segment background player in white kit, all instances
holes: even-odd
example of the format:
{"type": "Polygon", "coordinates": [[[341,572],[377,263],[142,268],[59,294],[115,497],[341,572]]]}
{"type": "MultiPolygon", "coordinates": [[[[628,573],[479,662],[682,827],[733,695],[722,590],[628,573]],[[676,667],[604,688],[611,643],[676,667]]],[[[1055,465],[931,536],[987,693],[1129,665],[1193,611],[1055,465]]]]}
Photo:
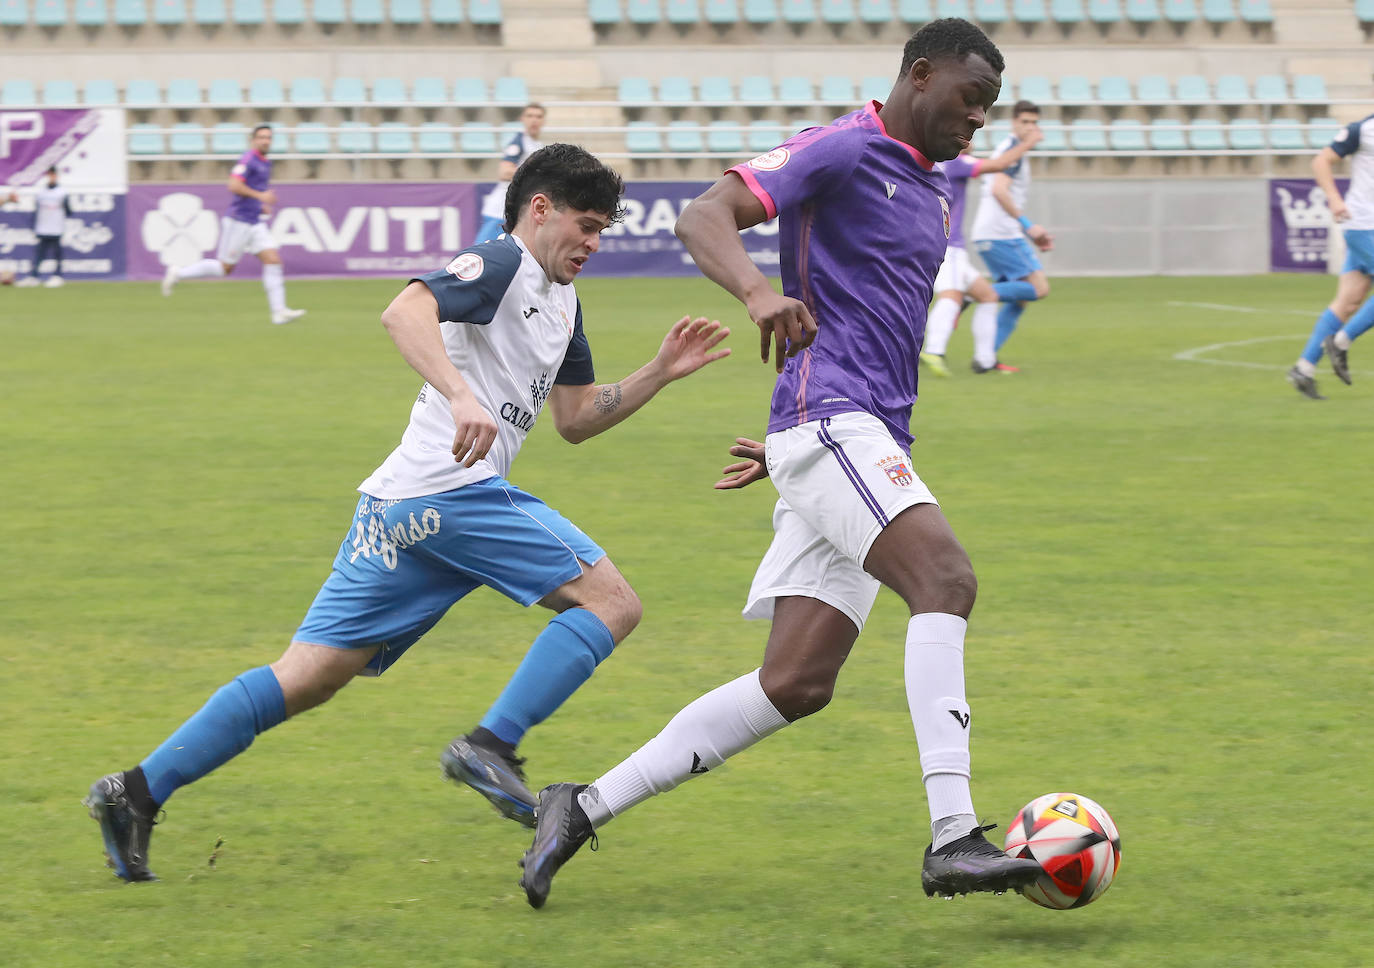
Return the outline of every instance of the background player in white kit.
{"type": "Polygon", "coordinates": [[[281,257],[262,217],[271,214],[276,204],[276,194],[270,187],[272,162],[267,157],[272,141],[272,129],[267,125],[259,125],[252,131],[250,147],[234,166],[226,186],[233,197],[221,223],[217,255],[183,267],[168,267],[162,282],[162,295],[170,296],[177,282],[196,278],[220,278],[232,272],[245,252],[256,256],[262,265],[262,278],[269,305],[271,322],[278,325],[290,322],[304,315],[306,310],[287,308],[281,257]]]}
{"type": "MultiPolygon", "coordinates": [[[[70,214],[70,205],[66,188],[59,184],[57,168],[48,168],[46,184],[39,188],[35,195],[33,230],[37,240],[31,267],[31,275],[17,281],[19,287],[40,285],[40,264],[51,257],[53,265],[50,275],[43,284],[49,287],[59,287],[65,283],[62,277],[62,255],[61,240],[65,230],[66,219],[70,214]]],[[[17,201],[17,196],[11,193],[10,200],[17,201]]]]}
{"type": "Polygon", "coordinates": [[[473,244],[478,244],[495,238],[506,230],[505,198],[509,184],[522,161],[544,145],[539,139],[546,116],[545,108],[536,102],[525,106],[521,114],[522,131],[515,134],[504,146],[498,172],[498,182],[484,198],[481,211],[482,220],[473,244]]]}

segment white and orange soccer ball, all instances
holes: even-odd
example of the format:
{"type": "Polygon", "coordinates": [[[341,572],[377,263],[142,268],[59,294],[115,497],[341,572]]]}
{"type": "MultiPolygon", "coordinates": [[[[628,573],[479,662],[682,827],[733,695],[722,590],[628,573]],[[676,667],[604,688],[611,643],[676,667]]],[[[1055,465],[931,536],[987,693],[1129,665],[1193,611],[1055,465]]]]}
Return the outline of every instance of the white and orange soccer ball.
{"type": "Polygon", "coordinates": [[[1083,907],[1102,895],[1112,882],[1121,864],[1121,839],[1112,818],[1097,802],[1075,793],[1049,793],[1036,798],[1020,810],[1007,829],[1004,848],[1010,856],[1036,860],[1045,872],[1033,883],[1022,889],[1022,894],[1035,903],[1048,908],[1063,909],[1083,907]]]}

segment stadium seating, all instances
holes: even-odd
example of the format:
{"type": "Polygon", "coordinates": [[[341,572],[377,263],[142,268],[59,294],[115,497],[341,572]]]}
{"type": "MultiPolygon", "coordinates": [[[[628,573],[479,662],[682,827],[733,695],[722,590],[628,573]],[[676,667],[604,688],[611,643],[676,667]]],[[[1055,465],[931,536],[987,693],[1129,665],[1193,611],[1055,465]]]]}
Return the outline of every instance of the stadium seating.
{"type": "Polygon", "coordinates": [[[211,133],[209,143],[209,149],[211,153],[219,155],[240,155],[247,150],[249,139],[249,132],[247,128],[234,122],[220,122],[215,125],[211,133]]]}
{"type": "Polygon", "coordinates": [[[1110,146],[1113,150],[1131,152],[1141,152],[1147,149],[1146,129],[1140,122],[1121,119],[1111,121],[1108,131],[1108,137],[1110,146]]]}
{"type": "Polygon", "coordinates": [[[665,12],[667,22],[681,26],[687,26],[699,22],[701,18],[701,12],[697,0],[666,0],[665,12]]]}
{"type": "Polygon", "coordinates": [[[659,103],[670,105],[684,105],[695,101],[692,84],[688,78],[680,76],[671,76],[660,79],[657,99],[659,103]]]}
{"type": "Polygon", "coordinates": [[[665,139],[666,150],[675,153],[691,153],[704,151],[705,147],[700,126],[694,121],[679,120],[670,122],[668,128],[665,139]]]}
{"type": "Polygon", "coordinates": [[[35,26],[43,27],[63,27],[67,22],[67,9],[65,0],[34,0],[32,13],[35,26]]]}
{"type": "Polygon", "coordinates": [[[1160,11],[1157,0],[1125,0],[1124,13],[1126,19],[1132,23],[1141,24],[1151,24],[1160,20],[1160,11]]]}
{"type": "MultiPolygon", "coordinates": [[[[202,92],[199,84],[195,79],[177,78],[168,81],[165,90],[165,102],[172,106],[192,106],[202,104],[202,92]]],[[[237,97],[233,103],[239,103],[237,97]]],[[[213,82],[219,84],[225,82],[213,82]]]]}
{"type": "Polygon", "coordinates": [[[1289,96],[1287,82],[1285,78],[1279,75],[1261,75],[1255,79],[1253,92],[1256,99],[1273,103],[1287,101],[1289,96]]]}
{"type": "Polygon", "coordinates": [[[1060,78],[1058,84],[1058,101],[1069,104],[1090,102],[1094,99],[1091,85],[1087,78],[1079,75],[1065,75],[1060,78]]]}
{"type": "Polygon", "coordinates": [[[487,125],[476,122],[466,122],[461,126],[459,144],[460,151],[469,154],[494,154],[498,149],[496,133],[487,125]]]}
{"type": "Polygon", "coordinates": [[[145,0],[115,0],[113,18],[116,25],[127,27],[138,27],[146,23],[148,19],[148,12],[145,0]]]}
{"type": "Polygon", "coordinates": [[[475,25],[496,26],[501,24],[503,20],[503,12],[500,0],[468,0],[468,20],[475,25]]]}
{"type": "Polygon", "coordinates": [[[343,121],[338,124],[335,139],[336,146],[339,151],[349,153],[369,153],[375,151],[375,143],[373,131],[366,123],[358,121],[343,121]]]}
{"type": "Polygon", "coordinates": [[[438,26],[455,26],[463,23],[463,14],[460,0],[430,0],[429,11],[429,19],[431,24],[438,26]]]}
{"type": "Polygon", "coordinates": [[[1228,74],[1217,77],[1215,81],[1214,94],[1215,98],[1218,102],[1229,103],[1248,100],[1250,96],[1249,86],[1245,78],[1239,75],[1228,74]]]}
{"type": "Polygon", "coordinates": [[[1269,141],[1272,148],[1280,150],[1305,150],[1307,146],[1300,123],[1295,119],[1273,119],[1268,129],[1269,141]]]}
{"type": "Polygon", "coordinates": [[[5,81],[0,88],[0,104],[9,107],[30,107],[37,104],[37,92],[32,81],[25,79],[11,79],[5,81]]]}
{"type": "Polygon", "coordinates": [[[820,18],[822,22],[838,26],[855,22],[857,16],[852,0],[820,0],[820,18]]]}
{"type": "MultiPolygon", "coordinates": [[[[78,26],[95,28],[104,27],[109,21],[109,14],[105,0],[74,0],[73,9],[73,20],[78,26]]],[[[41,8],[42,4],[35,4],[35,14],[41,8]]]]}
{"type": "Polygon", "coordinates": [[[1357,19],[1363,24],[1367,24],[1374,23],[1374,0],[1355,0],[1354,8],[1357,19]]]}
{"type": "Polygon", "coordinates": [[[781,0],[780,5],[781,19],[786,23],[797,25],[808,24],[816,19],[816,13],[813,0],[781,0]]]}
{"type": "Polygon", "coordinates": [[[740,18],[739,4],[734,0],[705,0],[703,10],[705,19],[708,23],[719,26],[727,27],[738,23],[740,18]]]}
{"type": "Polygon", "coordinates": [[[340,76],[335,79],[331,87],[329,97],[330,101],[336,104],[360,104],[366,101],[366,89],[362,79],[354,76],[340,76]]]}
{"type": "Polygon", "coordinates": [[[207,143],[204,131],[200,125],[192,122],[185,122],[174,125],[168,140],[169,153],[183,155],[205,154],[207,143]]]}
{"type": "Polygon", "coordinates": [[[628,123],[626,137],[626,149],[633,153],[654,153],[662,151],[662,139],[655,123],[643,121],[633,121],[628,123]]]}
{"type": "Polygon", "coordinates": [[[527,85],[522,78],[514,77],[499,77],[494,83],[492,93],[492,101],[499,105],[523,106],[531,101],[527,85]]]}
{"type": "Polygon", "coordinates": [[[1155,119],[1150,122],[1149,141],[1150,147],[1155,150],[1166,151],[1182,151],[1187,149],[1188,145],[1186,128],[1183,122],[1175,119],[1155,119]]]}
{"type": "Polygon", "coordinates": [[[422,24],[424,20],[424,12],[421,0],[390,0],[389,19],[392,24],[409,26],[422,24]]]}
{"type": "Polygon", "coordinates": [[[0,0],[0,27],[21,27],[27,25],[28,19],[28,7],[27,0],[0,0]]]}
{"type": "Polygon", "coordinates": [[[1129,79],[1121,76],[1107,76],[1099,79],[1097,86],[1097,99],[1102,102],[1117,103],[1128,103],[1133,101],[1129,79]]]}
{"type": "Polygon", "coordinates": [[[1200,119],[1192,122],[1189,127],[1188,138],[1189,146],[1195,150],[1216,151],[1226,150],[1227,146],[1224,129],[1220,121],[1212,119],[1200,119]]]}
{"type": "Polygon", "coordinates": [[[290,103],[296,105],[317,105],[323,103],[326,99],[325,91],[321,80],[316,76],[295,78],[291,81],[288,98],[290,103]]]}
{"type": "Polygon", "coordinates": [[[1264,125],[1256,118],[1237,118],[1230,121],[1227,126],[1228,139],[1231,149],[1255,151],[1261,149],[1265,146],[1264,125]]]}
{"type": "Polygon", "coordinates": [[[748,128],[746,146],[749,152],[764,152],[772,149],[786,139],[787,135],[780,125],[773,121],[765,120],[756,120],[751,122],[748,128]]]}
{"type": "Polygon", "coordinates": [[[486,82],[482,77],[460,77],[454,82],[453,98],[456,103],[467,106],[478,106],[487,104],[490,99],[486,82]]]}
{"type": "Polygon", "coordinates": [[[657,23],[661,18],[661,10],[658,0],[626,0],[626,17],[630,23],[647,26],[657,23]]]}
{"type": "Polygon", "coordinates": [[[153,11],[153,23],[164,26],[177,26],[184,25],[188,19],[187,10],[185,0],[155,0],[153,11]]]}
{"type": "Polygon", "coordinates": [[[1051,0],[1049,15],[1052,20],[1059,24],[1068,25],[1078,24],[1084,20],[1086,15],[1084,8],[1083,0],[1051,0]]]}
{"type": "Polygon", "coordinates": [[[125,107],[137,109],[145,109],[155,107],[161,104],[161,92],[157,82],[145,79],[130,80],[126,85],[122,102],[125,107]]]}
{"type": "Polygon", "coordinates": [[[708,151],[741,154],[745,153],[744,133],[740,123],[722,120],[710,122],[706,136],[706,147],[708,151]]]}
{"type": "Polygon", "coordinates": [[[406,82],[400,78],[390,77],[383,77],[373,81],[371,96],[371,103],[382,105],[401,105],[407,103],[409,99],[406,82]]]}
{"type": "Polygon", "coordinates": [[[439,122],[426,122],[421,124],[417,139],[417,146],[419,151],[431,154],[441,153],[445,154],[454,153],[456,144],[451,128],[446,124],[439,122]]]}
{"type": "Polygon", "coordinates": [[[1211,101],[1211,92],[1210,85],[1206,78],[1199,75],[1183,75],[1176,78],[1175,83],[1175,96],[1180,101],[1205,103],[1211,101]]]}
{"type": "Polygon", "coordinates": [[[260,26],[266,21],[264,0],[233,0],[232,7],[232,18],[235,24],[245,26],[260,26]]]}
{"type": "MultiPolygon", "coordinates": [[[[1047,78],[1036,75],[1028,75],[1022,79],[1018,88],[1017,98],[1027,100],[1038,104],[1055,100],[1052,84],[1047,78]]],[[[1008,87],[1004,84],[1004,97],[1008,91],[1008,87]]]]}
{"type": "Polygon", "coordinates": [[[1307,126],[1309,148],[1318,149],[1329,146],[1342,126],[1340,122],[1330,117],[1311,118],[1307,126]]]}
{"type": "Polygon", "coordinates": [[[387,154],[404,155],[414,150],[414,137],[409,125],[399,122],[383,122],[378,126],[376,150],[381,153],[387,154]]]}
{"type": "Polygon", "coordinates": [[[137,123],[129,126],[127,144],[130,155],[159,155],[164,153],[164,139],[160,129],[156,125],[145,123],[137,123]]]}
{"type": "Polygon", "coordinates": [[[299,153],[308,154],[325,154],[332,150],[331,137],[325,124],[318,122],[298,122],[295,127],[293,133],[294,150],[299,153]]]}
{"type": "Polygon", "coordinates": [[[1093,22],[1099,24],[1109,24],[1119,22],[1122,18],[1122,13],[1118,0],[1088,0],[1088,18],[1093,22]]]}
{"type": "Polygon", "coordinates": [[[116,106],[121,103],[118,91],[114,81],[106,79],[93,79],[85,83],[82,90],[82,103],[88,106],[116,106]]]}
{"type": "Polygon", "coordinates": [[[748,105],[765,105],[773,103],[775,99],[774,87],[771,78],[759,75],[749,75],[739,79],[738,98],[741,103],[748,105]]]}
{"type": "Polygon", "coordinates": [[[264,107],[271,107],[285,102],[286,98],[280,81],[273,78],[258,78],[251,81],[248,90],[248,103],[253,106],[264,107]]]}
{"type": "MultiPolygon", "coordinates": [[[[312,0],[311,18],[316,24],[328,26],[337,26],[346,22],[347,17],[344,0],[312,0]]],[[[339,150],[371,150],[371,148],[342,148],[339,150]]],[[[358,144],[362,143],[359,139],[358,144]]]]}
{"type": "Polygon", "coordinates": [[[1069,126],[1069,142],[1073,149],[1079,151],[1105,151],[1109,147],[1105,131],[1100,121],[1089,119],[1075,119],[1069,126]]]}
{"type": "Polygon", "coordinates": [[[75,82],[64,79],[45,81],[42,91],[42,101],[45,106],[70,106],[78,103],[78,97],[75,82]]]}
{"type": "Polygon", "coordinates": [[[778,87],[778,101],[785,104],[811,104],[815,98],[814,87],[808,78],[797,76],[788,76],[780,79],[778,87]]]}
{"type": "Polygon", "coordinates": [[[191,18],[195,23],[205,26],[219,26],[225,24],[228,18],[228,13],[225,0],[194,0],[191,10],[191,18]]]}
{"type": "Polygon", "coordinates": [[[775,0],[744,0],[743,12],[745,21],[756,26],[762,26],[776,22],[778,18],[778,10],[775,0]]]}
{"type": "Polygon", "coordinates": [[[243,90],[238,80],[227,78],[219,78],[211,81],[206,96],[207,103],[213,106],[223,108],[236,107],[244,105],[243,90]]]}
{"type": "Polygon", "coordinates": [[[1036,24],[1045,22],[1048,18],[1044,0],[1012,0],[1010,11],[1012,19],[1019,23],[1026,24],[1036,24]]]}
{"type": "Polygon", "coordinates": [[[1251,24],[1273,24],[1273,14],[1270,0],[1237,0],[1237,7],[1240,19],[1251,24]]]}
{"type": "MultiPolygon", "coordinates": [[[[1066,132],[1063,124],[1058,122],[1045,122],[1041,126],[1044,137],[1037,149],[1043,151],[1063,151],[1068,149],[1068,142],[1066,132]]],[[[989,142],[993,147],[1007,136],[1009,130],[1004,126],[999,125],[996,133],[997,137],[989,142]]],[[[990,130],[989,136],[993,135],[990,130]]]]}
{"type": "Polygon", "coordinates": [[[357,25],[372,26],[380,25],[386,21],[386,13],[383,6],[382,0],[351,0],[349,18],[352,23],[357,25]]]}
{"type": "Polygon", "coordinates": [[[1214,25],[1229,23],[1235,20],[1236,16],[1232,0],[1202,0],[1202,16],[1205,21],[1214,25]]]}
{"type": "Polygon", "coordinates": [[[736,103],[736,98],[730,78],[724,76],[714,75],[701,78],[699,85],[699,100],[705,104],[728,105],[736,103]]]}
{"type": "Polygon", "coordinates": [[[1198,11],[1194,0],[1163,0],[1162,11],[1163,19],[1172,23],[1188,23],[1197,19],[1198,11]]]}
{"type": "Polygon", "coordinates": [[[1324,79],[1317,75],[1298,75],[1293,78],[1292,93],[1293,99],[1300,101],[1327,102],[1328,96],[1324,79]]]}
{"type": "Polygon", "coordinates": [[[444,80],[438,77],[422,77],[415,80],[412,87],[412,101],[419,105],[440,105],[448,102],[447,86],[444,80]]]}
{"type": "Polygon", "coordinates": [[[891,0],[858,0],[857,11],[858,19],[862,22],[875,25],[885,24],[893,20],[894,12],[891,0]]]}
{"type": "Polygon", "coordinates": [[[848,106],[856,103],[855,84],[851,78],[841,75],[826,75],[821,82],[819,92],[819,99],[821,103],[838,106],[848,106]]]}

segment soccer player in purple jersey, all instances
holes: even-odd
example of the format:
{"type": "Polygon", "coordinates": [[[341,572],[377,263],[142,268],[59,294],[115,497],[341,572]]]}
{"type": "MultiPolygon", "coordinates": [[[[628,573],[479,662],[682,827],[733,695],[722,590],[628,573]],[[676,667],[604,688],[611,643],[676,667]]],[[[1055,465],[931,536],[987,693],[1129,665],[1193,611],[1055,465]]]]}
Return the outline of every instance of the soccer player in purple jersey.
{"type": "Polygon", "coordinates": [[[307,311],[287,307],[280,254],[262,218],[271,213],[276,204],[276,193],[269,187],[272,163],[267,157],[272,141],[272,128],[267,125],[258,125],[252,132],[250,148],[241,157],[232,170],[226,186],[233,197],[222,220],[216,257],[203,259],[187,266],[168,268],[162,281],[161,291],[164,296],[170,296],[177,282],[197,278],[219,278],[231,273],[245,252],[255,255],[262,265],[262,277],[273,324],[281,325],[299,318],[307,311]]]}
{"type": "Polygon", "coordinates": [[[823,709],[882,583],[900,594],[909,607],[905,678],[932,822],[932,846],[926,850],[921,879],[927,895],[1015,889],[1039,876],[1037,863],[1010,857],[983,837],[970,796],[969,711],[964,689],[963,642],[977,584],[968,558],[912,464],[909,425],[926,314],[951,230],[949,184],[934,163],[954,158],[967,146],[999,94],[1004,58],[980,28],[953,17],[931,22],[907,41],[895,86],[884,105],[874,101],[822,128],[807,129],[768,153],[731,169],[681,214],[676,230],[703,273],[742,302],[759,329],[765,362],[772,342],[780,375],[773,396],[763,465],[753,460],[717,486],[738,487],[769,474],[781,495],[773,516],[775,537],[755,576],[744,615],[773,622],[761,666],[691,702],[652,740],[590,785],[560,783],[540,791],[535,838],[522,860],[522,885],[532,906],[543,906],[554,874],[599,827],[631,807],[719,764],[789,723],[823,709]],[[778,216],[784,296],[777,293],[747,255],[738,232],[778,216]]]}
{"type": "Polygon", "coordinates": [[[977,158],[967,151],[952,160],[936,165],[950,181],[952,195],[950,240],[945,257],[935,281],[936,300],[930,311],[920,362],[932,374],[943,378],[950,375],[945,359],[948,343],[968,295],[976,304],[971,323],[974,344],[973,371],[979,373],[1000,369],[1010,373],[1013,368],[997,366],[995,345],[999,297],[992,285],[974,268],[966,250],[962,226],[968,183],[973,177],[1005,171],[1016,164],[1025,153],[1042,139],[1042,133],[1037,126],[1022,140],[1001,155],[991,158],[977,158]]]}

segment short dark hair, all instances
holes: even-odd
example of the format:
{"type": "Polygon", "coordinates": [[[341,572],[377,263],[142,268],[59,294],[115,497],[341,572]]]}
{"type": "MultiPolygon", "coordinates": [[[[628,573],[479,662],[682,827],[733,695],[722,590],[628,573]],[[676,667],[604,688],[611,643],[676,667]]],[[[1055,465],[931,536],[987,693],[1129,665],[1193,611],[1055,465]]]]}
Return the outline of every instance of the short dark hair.
{"type": "Polygon", "coordinates": [[[513,232],[520,213],[535,194],[545,194],[557,209],[571,208],[605,214],[613,224],[624,219],[624,208],[620,201],[625,189],[622,177],[580,146],[556,142],[533,152],[517,169],[508,187],[506,198],[504,231],[513,232]]]}
{"type": "Polygon", "coordinates": [[[961,60],[972,53],[980,56],[999,74],[1005,69],[1005,61],[1000,51],[978,26],[960,18],[943,18],[932,21],[921,28],[908,40],[904,48],[900,76],[905,77],[915,62],[922,58],[933,62],[946,56],[961,60]]]}
{"type": "Polygon", "coordinates": [[[51,166],[46,170],[46,174],[57,174],[58,170],[56,166],[51,166]]]}
{"type": "Polygon", "coordinates": [[[1041,114],[1039,106],[1033,102],[1028,100],[1023,99],[1017,101],[1013,107],[1012,114],[1013,118],[1017,117],[1024,113],[1030,113],[1041,114]]]}
{"type": "Polygon", "coordinates": [[[258,132],[265,130],[272,132],[272,128],[270,124],[259,124],[253,128],[251,136],[255,138],[258,132]]]}
{"type": "Polygon", "coordinates": [[[522,114],[530,109],[534,109],[546,114],[547,112],[543,104],[536,102],[530,102],[523,107],[521,112],[522,114]]]}

